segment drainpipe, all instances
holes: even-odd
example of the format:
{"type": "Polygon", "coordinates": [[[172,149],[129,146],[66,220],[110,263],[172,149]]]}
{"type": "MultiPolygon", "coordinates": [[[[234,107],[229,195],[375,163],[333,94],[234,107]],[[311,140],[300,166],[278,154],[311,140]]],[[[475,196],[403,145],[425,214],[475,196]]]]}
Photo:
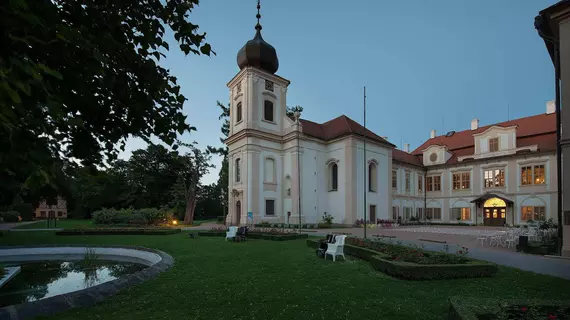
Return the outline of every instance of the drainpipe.
{"type": "Polygon", "coordinates": [[[543,28],[548,25],[548,20],[543,16],[539,16],[535,18],[535,27],[537,30],[540,37],[554,46],[555,86],[556,132],[556,149],[557,171],[557,207],[558,229],[558,252],[561,256],[562,249],[563,231],[562,206],[562,188],[561,147],[560,143],[561,137],[561,104],[560,99],[561,99],[560,76],[560,51],[558,39],[548,36],[544,33],[543,28]]]}
{"type": "Polygon", "coordinates": [[[424,177],[423,187],[424,193],[424,207],[423,211],[424,221],[425,223],[427,220],[427,184],[426,186],[427,178],[427,167],[425,168],[424,177]]]}

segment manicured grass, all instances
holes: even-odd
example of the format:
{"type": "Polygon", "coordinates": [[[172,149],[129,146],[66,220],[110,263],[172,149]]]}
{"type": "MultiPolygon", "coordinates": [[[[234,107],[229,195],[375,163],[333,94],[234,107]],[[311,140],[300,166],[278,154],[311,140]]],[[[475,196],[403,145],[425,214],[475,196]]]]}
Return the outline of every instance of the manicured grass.
{"type": "MultiPolygon", "coordinates": [[[[70,228],[84,228],[95,227],[91,220],[83,219],[61,219],[57,221],[56,227],[65,229],[70,228]]],[[[41,220],[34,223],[30,224],[23,225],[15,227],[15,229],[43,229],[47,228],[47,220],[41,220]]],[[[54,221],[50,221],[50,227],[54,229],[54,221]]]]}
{"type": "Polygon", "coordinates": [[[398,280],[376,271],[367,262],[356,259],[335,262],[318,259],[313,249],[307,247],[304,240],[281,242],[254,240],[238,243],[228,242],[216,237],[200,237],[191,240],[185,233],[159,237],[137,236],[86,236],[58,237],[52,232],[17,233],[12,231],[0,239],[2,245],[58,243],[139,245],[166,251],[176,259],[173,268],[154,279],[124,291],[98,305],[57,315],[49,319],[204,319],[442,319],[448,314],[450,296],[497,298],[517,298],[570,299],[570,281],[504,267],[492,278],[485,278],[427,281],[414,281],[398,280]]]}

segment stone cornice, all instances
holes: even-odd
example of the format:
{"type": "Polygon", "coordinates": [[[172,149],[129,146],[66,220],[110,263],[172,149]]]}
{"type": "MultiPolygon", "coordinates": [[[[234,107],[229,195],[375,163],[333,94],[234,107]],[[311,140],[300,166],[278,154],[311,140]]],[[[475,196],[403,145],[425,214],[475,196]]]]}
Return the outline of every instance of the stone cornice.
{"type": "Polygon", "coordinates": [[[227,87],[231,88],[246,75],[256,75],[262,77],[282,86],[287,87],[290,83],[290,81],[277,75],[271,74],[256,68],[252,67],[247,67],[243,69],[227,83],[227,87]]]}

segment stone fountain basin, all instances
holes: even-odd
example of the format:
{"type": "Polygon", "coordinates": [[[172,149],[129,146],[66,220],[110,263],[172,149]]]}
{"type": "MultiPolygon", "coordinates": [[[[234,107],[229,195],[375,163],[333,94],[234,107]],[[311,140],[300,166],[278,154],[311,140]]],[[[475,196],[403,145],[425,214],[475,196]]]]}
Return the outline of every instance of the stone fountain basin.
{"type": "Polygon", "coordinates": [[[4,263],[19,262],[48,261],[70,261],[83,259],[87,248],[94,249],[99,259],[126,262],[137,263],[148,266],[144,269],[120,278],[103,283],[89,288],[55,296],[32,302],[18,304],[0,308],[0,319],[18,320],[31,319],[41,316],[48,316],[74,308],[85,307],[98,303],[127,287],[133,286],[150,279],[167,270],[174,264],[174,260],[168,253],[143,247],[129,246],[117,246],[107,245],[103,246],[69,245],[37,245],[35,246],[20,246],[0,247],[0,262],[4,263]]]}

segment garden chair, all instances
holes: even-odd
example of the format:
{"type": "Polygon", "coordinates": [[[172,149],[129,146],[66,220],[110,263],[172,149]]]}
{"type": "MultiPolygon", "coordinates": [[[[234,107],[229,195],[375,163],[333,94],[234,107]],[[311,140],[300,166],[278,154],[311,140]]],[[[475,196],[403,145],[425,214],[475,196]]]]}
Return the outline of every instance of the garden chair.
{"type": "Polygon", "coordinates": [[[508,249],[509,248],[511,247],[511,244],[514,248],[516,246],[517,238],[515,234],[513,233],[509,233],[507,237],[505,242],[508,249]]]}
{"type": "Polygon", "coordinates": [[[226,233],[226,242],[229,239],[235,239],[236,235],[237,235],[237,231],[238,227],[236,226],[230,226],[228,231],[226,233]]]}
{"type": "Polygon", "coordinates": [[[487,235],[482,231],[480,231],[477,237],[476,242],[476,246],[480,241],[482,248],[484,245],[487,241],[487,235]]]}
{"type": "Polygon", "coordinates": [[[336,256],[341,256],[346,260],[344,253],[344,247],[346,236],[347,235],[340,235],[335,237],[335,242],[333,243],[329,243],[327,249],[325,253],[325,260],[327,255],[331,255],[333,259],[333,262],[336,261],[336,256]]]}

